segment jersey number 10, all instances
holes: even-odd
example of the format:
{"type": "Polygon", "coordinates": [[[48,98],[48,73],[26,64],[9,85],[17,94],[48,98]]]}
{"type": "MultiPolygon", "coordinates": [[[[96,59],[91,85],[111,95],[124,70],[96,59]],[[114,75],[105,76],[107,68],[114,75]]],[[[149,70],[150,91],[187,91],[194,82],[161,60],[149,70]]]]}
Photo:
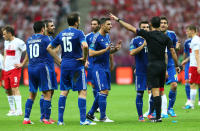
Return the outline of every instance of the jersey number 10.
{"type": "Polygon", "coordinates": [[[39,44],[37,43],[33,44],[35,45],[31,44],[29,45],[30,53],[30,59],[32,59],[34,57],[38,57],[39,55],[39,44]]]}
{"type": "Polygon", "coordinates": [[[62,39],[64,48],[64,52],[71,52],[72,50],[72,44],[70,40],[73,38],[71,37],[63,37],[62,39]]]}

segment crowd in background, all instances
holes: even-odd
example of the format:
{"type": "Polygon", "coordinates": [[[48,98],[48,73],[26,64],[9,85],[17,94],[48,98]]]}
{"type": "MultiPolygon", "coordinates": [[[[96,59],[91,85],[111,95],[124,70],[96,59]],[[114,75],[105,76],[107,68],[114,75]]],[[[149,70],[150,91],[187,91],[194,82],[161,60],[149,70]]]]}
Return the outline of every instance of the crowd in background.
{"type": "MultiPolygon", "coordinates": [[[[92,11],[91,9],[90,14],[88,18],[88,22],[91,18],[95,17],[100,18],[105,16],[110,12],[114,13],[116,15],[120,18],[133,25],[137,26],[140,20],[148,20],[153,16],[161,16],[163,15],[167,17],[169,21],[169,29],[175,31],[175,32],[182,43],[182,48],[185,38],[186,40],[185,28],[187,25],[192,24],[199,25],[200,23],[200,1],[198,0],[142,0],[91,0],[92,11]]],[[[111,30],[111,39],[115,44],[120,38],[123,42],[123,49],[116,55],[115,56],[115,61],[117,65],[131,65],[134,63],[134,59],[127,53],[129,50],[129,43],[134,36],[131,32],[121,28],[119,24],[113,22],[113,27],[111,30]]],[[[180,50],[179,54],[183,53],[183,48],[180,50]]],[[[88,28],[86,28],[87,32],[91,30],[88,28]]]]}
{"type": "MultiPolygon", "coordinates": [[[[25,40],[34,33],[32,27],[34,22],[40,20],[46,19],[50,19],[55,20],[55,24],[58,25],[63,15],[68,13],[69,12],[70,12],[69,0],[1,0],[0,9],[0,27],[4,26],[8,24],[13,26],[15,29],[15,34],[20,38],[24,40],[25,40]]],[[[1,49],[3,48],[3,44],[1,41],[0,48],[1,49]]],[[[1,40],[2,42],[2,38],[1,36],[1,40]]]]}

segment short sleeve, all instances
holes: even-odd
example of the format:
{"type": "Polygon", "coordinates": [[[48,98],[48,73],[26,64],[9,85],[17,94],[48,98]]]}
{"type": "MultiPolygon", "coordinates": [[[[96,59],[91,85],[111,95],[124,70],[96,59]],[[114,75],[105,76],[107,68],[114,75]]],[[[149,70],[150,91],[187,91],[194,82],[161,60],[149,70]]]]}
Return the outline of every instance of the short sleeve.
{"type": "Polygon", "coordinates": [[[26,50],[26,46],[24,41],[19,39],[19,47],[22,52],[26,50]]]}
{"type": "Polygon", "coordinates": [[[97,40],[98,35],[96,34],[92,37],[92,41],[90,45],[89,49],[94,50],[96,50],[96,46],[97,40]]]}
{"type": "Polygon", "coordinates": [[[167,38],[166,41],[166,45],[168,49],[173,48],[174,48],[173,45],[173,44],[170,38],[169,37],[165,37],[167,38]]]}
{"type": "Polygon", "coordinates": [[[86,39],[84,33],[81,31],[80,30],[79,39],[80,43],[85,42],[86,42],[86,39]]]}
{"type": "Polygon", "coordinates": [[[56,39],[52,40],[50,44],[54,47],[57,47],[61,42],[59,35],[59,34],[54,38],[56,39]]]}

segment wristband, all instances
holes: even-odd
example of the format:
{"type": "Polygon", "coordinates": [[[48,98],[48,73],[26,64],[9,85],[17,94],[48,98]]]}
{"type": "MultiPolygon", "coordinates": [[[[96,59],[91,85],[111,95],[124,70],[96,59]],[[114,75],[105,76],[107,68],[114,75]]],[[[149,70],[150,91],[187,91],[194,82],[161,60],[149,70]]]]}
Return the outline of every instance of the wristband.
{"type": "Polygon", "coordinates": [[[117,21],[118,22],[122,19],[118,18],[117,21]]]}

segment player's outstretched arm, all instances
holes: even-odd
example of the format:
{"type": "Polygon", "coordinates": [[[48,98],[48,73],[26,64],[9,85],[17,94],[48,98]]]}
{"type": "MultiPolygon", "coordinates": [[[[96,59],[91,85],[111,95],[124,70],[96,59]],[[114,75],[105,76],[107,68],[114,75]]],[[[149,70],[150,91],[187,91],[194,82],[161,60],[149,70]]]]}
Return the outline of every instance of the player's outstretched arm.
{"type": "Polygon", "coordinates": [[[144,43],[139,47],[135,49],[133,49],[130,51],[130,55],[133,55],[131,56],[138,54],[147,44],[145,40],[144,43]]]}
{"type": "Polygon", "coordinates": [[[89,49],[89,55],[90,57],[102,55],[103,54],[109,50],[110,50],[110,46],[109,46],[106,48],[101,50],[95,51],[96,50],[89,49]]]}
{"type": "Polygon", "coordinates": [[[117,17],[111,13],[109,14],[111,15],[109,15],[111,19],[112,19],[118,22],[119,23],[128,30],[134,32],[132,33],[136,33],[137,29],[133,26],[125,22],[117,17]]]}
{"type": "Polygon", "coordinates": [[[172,57],[173,59],[175,64],[176,70],[179,74],[180,70],[178,63],[178,59],[174,48],[170,48],[170,53],[171,51],[172,57]]]}
{"type": "Polygon", "coordinates": [[[50,43],[47,48],[47,50],[52,57],[53,57],[56,64],[61,65],[61,60],[57,55],[55,51],[53,50],[54,48],[50,43]]]}
{"type": "Polygon", "coordinates": [[[28,60],[28,56],[27,51],[24,59],[23,62],[19,64],[15,64],[16,69],[17,68],[21,68],[27,63],[29,59],[28,60]]]}

